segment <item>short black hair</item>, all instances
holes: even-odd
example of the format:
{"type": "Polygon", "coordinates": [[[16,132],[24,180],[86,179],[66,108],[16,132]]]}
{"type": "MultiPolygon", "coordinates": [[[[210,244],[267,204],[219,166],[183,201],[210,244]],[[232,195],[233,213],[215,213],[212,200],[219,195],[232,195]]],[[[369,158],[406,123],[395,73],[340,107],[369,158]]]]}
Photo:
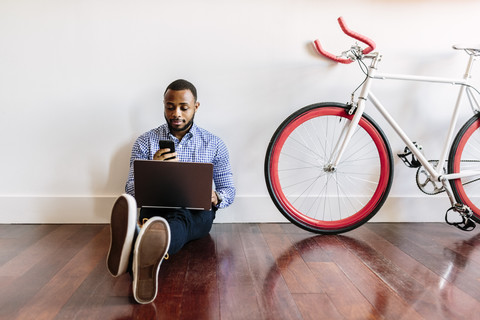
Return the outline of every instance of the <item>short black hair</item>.
{"type": "Polygon", "coordinates": [[[195,101],[197,101],[197,91],[194,85],[190,82],[186,80],[182,79],[179,79],[174,81],[165,89],[164,96],[168,90],[180,91],[183,90],[190,90],[194,97],[195,101]]]}

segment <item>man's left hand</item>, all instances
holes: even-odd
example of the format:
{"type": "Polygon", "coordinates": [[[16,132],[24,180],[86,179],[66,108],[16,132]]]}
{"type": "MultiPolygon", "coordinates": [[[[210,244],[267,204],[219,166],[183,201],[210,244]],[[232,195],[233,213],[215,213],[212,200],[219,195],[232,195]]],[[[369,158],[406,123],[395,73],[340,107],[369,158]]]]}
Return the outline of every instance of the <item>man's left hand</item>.
{"type": "Polygon", "coordinates": [[[218,198],[216,192],[214,191],[212,191],[212,206],[217,206],[218,202],[218,198]]]}

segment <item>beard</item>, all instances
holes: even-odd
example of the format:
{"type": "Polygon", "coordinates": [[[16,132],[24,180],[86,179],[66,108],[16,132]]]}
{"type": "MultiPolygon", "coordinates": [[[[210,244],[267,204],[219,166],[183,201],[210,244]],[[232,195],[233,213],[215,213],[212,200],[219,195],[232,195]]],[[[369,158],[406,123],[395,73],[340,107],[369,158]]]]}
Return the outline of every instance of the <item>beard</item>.
{"type": "Polygon", "coordinates": [[[172,126],[171,121],[171,119],[168,119],[165,115],[165,119],[168,125],[169,129],[171,133],[178,132],[186,132],[192,127],[195,115],[193,115],[189,122],[185,122],[184,120],[184,124],[180,126],[172,126]]]}

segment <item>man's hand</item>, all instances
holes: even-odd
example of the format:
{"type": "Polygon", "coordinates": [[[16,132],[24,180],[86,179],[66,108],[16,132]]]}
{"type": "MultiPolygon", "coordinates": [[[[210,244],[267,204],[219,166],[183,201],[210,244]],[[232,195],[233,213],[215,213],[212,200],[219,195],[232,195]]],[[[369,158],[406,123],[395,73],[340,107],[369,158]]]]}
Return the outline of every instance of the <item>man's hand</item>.
{"type": "Polygon", "coordinates": [[[165,148],[167,149],[161,149],[156,152],[153,157],[153,160],[166,161],[177,161],[178,163],[177,153],[175,152],[171,153],[169,148],[165,148]]]}
{"type": "Polygon", "coordinates": [[[212,191],[212,206],[214,206],[215,207],[218,203],[218,199],[217,195],[215,191],[212,191]]]}

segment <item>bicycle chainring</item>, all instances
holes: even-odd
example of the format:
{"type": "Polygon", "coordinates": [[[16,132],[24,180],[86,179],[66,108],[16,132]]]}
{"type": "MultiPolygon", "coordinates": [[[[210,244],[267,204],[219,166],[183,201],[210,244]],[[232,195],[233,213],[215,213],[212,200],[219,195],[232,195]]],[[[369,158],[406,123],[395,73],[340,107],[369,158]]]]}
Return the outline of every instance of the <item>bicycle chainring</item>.
{"type": "MultiPolygon", "coordinates": [[[[439,194],[446,191],[443,186],[439,181],[432,180],[429,174],[422,165],[421,167],[418,168],[416,175],[416,182],[419,189],[426,194],[431,195],[439,194]]],[[[434,167],[436,167],[438,163],[438,160],[429,160],[429,163],[433,164],[434,167]]],[[[446,172],[445,167],[443,170],[445,174],[446,172]]]]}

